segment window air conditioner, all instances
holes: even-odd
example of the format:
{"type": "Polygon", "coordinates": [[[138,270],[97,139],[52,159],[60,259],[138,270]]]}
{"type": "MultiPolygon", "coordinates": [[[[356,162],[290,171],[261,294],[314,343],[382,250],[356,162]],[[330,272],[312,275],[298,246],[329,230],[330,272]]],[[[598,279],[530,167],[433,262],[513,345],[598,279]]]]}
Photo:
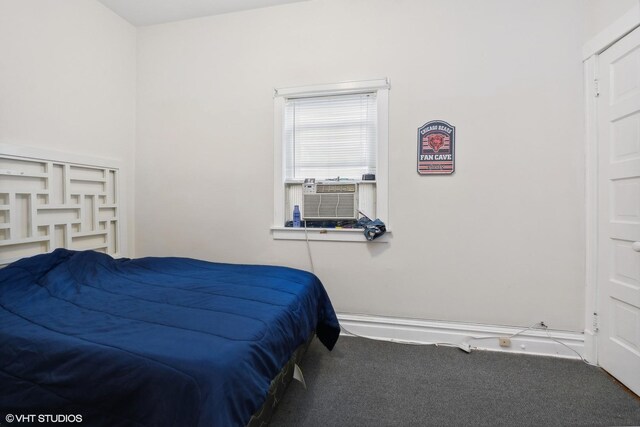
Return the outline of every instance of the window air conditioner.
{"type": "Polygon", "coordinates": [[[354,220],[358,218],[358,203],[357,199],[358,191],[356,183],[321,183],[305,184],[303,192],[303,207],[302,218],[305,220],[354,220]]]}

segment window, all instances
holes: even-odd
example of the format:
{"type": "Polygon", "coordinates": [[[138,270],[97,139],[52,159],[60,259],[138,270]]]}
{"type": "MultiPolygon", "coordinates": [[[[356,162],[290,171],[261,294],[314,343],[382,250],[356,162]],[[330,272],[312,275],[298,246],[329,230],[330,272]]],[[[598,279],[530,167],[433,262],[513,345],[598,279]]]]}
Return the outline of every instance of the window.
{"type": "MultiPolygon", "coordinates": [[[[387,200],[388,194],[388,81],[380,80],[295,88],[277,89],[275,95],[274,149],[275,153],[274,193],[275,199],[273,238],[306,239],[305,231],[298,228],[285,227],[286,222],[291,220],[294,205],[299,205],[304,215],[303,192],[304,179],[313,178],[318,182],[353,183],[357,184],[356,208],[372,218],[379,217],[389,225],[387,200]],[[375,180],[362,180],[365,175],[375,175],[375,180]]],[[[308,229],[308,238],[316,240],[364,240],[361,230],[357,229],[308,229]]]]}

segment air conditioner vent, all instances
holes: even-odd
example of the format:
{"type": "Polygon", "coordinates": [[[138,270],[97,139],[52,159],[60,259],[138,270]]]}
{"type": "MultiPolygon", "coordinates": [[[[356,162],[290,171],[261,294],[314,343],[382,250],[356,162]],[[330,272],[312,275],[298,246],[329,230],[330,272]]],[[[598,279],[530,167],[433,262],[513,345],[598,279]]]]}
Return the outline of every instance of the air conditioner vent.
{"type": "Polygon", "coordinates": [[[303,219],[308,220],[327,220],[350,219],[357,219],[357,191],[350,193],[315,193],[303,195],[303,219]]]}

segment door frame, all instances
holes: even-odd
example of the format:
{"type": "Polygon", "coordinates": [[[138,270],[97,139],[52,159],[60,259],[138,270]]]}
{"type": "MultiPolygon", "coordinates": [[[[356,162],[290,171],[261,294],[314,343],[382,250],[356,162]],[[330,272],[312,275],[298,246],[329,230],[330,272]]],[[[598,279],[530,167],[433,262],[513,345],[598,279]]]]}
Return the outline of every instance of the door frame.
{"type": "Polygon", "coordinates": [[[598,124],[597,107],[598,85],[598,71],[599,55],[622,38],[640,26],[640,0],[634,7],[587,42],[583,47],[584,83],[586,138],[585,167],[586,248],[585,271],[584,353],[583,357],[591,363],[598,363],[598,352],[597,341],[599,305],[598,300],[597,268],[598,262],[598,124]]]}

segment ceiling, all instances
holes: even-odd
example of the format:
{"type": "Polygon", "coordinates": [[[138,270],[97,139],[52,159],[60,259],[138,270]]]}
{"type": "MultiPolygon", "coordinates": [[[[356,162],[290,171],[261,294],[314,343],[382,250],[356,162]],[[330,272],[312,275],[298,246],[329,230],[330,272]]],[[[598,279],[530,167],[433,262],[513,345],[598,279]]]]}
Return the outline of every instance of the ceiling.
{"type": "Polygon", "coordinates": [[[98,0],[103,4],[135,26],[143,26],[169,22],[206,16],[240,11],[302,1],[307,0],[98,0]]]}

